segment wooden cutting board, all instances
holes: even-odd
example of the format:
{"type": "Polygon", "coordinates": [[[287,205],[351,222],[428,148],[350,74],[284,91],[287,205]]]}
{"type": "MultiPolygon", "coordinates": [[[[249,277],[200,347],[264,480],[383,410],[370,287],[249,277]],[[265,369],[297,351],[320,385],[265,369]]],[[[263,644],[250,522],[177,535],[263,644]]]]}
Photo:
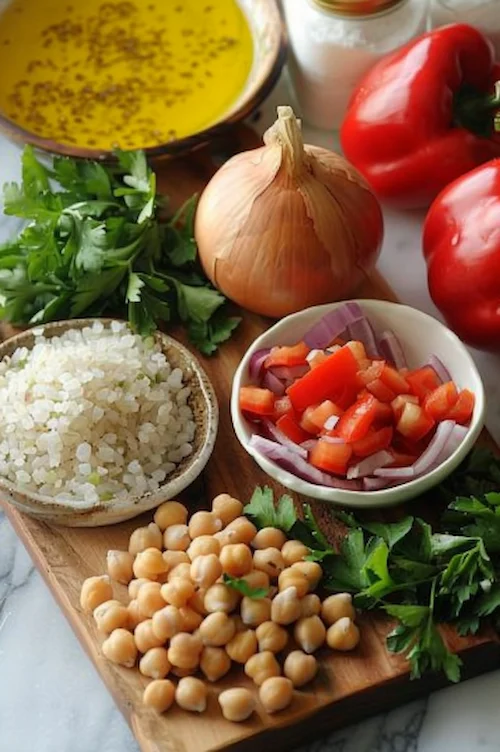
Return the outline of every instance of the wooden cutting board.
{"type": "MultiPolygon", "coordinates": [[[[162,717],[142,707],[141,696],[146,682],[137,671],[114,666],[102,658],[99,647],[102,640],[91,618],[83,614],[79,606],[79,590],[84,578],[105,571],[106,552],[110,549],[125,549],[132,529],[151,520],[152,513],[116,526],[94,529],[59,528],[30,519],[4,503],[5,512],[59,603],[80,641],[92,660],[128,721],[143,752],[214,752],[218,750],[249,750],[258,745],[260,750],[288,750],[302,742],[380,711],[386,710],[445,685],[447,681],[440,675],[429,675],[418,681],[410,681],[406,661],[388,653],[384,643],[390,624],[382,616],[366,615],[360,620],[362,639],[359,648],[351,654],[320,653],[321,671],[314,683],[297,694],[290,708],[274,717],[259,712],[244,724],[232,724],[222,719],[216,697],[219,691],[237,684],[250,686],[241,670],[234,669],[211,690],[207,712],[201,715],[191,714],[174,707],[162,717]]],[[[244,312],[242,324],[231,341],[223,346],[216,357],[201,359],[216,389],[220,406],[220,428],[215,450],[202,477],[188,490],[186,498],[192,507],[206,507],[215,494],[226,491],[246,501],[256,485],[270,484],[278,495],[283,491],[264,474],[240,446],[233,432],[229,412],[229,399],[232,376],[246,348],[272,322],[244,312]]],[[[171,196],[173,208],[205,184],[220,159],[207,152],[202,152],[189,159],[166,163],[159,168],[161,189],[171,196]]],[[[464,662],[464,679],[500,666],[500,641],[494,630],[486,630],[479,636],[463,639],[446,629],[446,638],[451,648],[460,653],[464,662]]],[[[395,300],[394,294],[378,274],[374,274],[358,292],[358,297],[395,300]]],[[[255,146],[255,134],[240,128],[223,146],[226,154],[255,146]]],[[[313,508],[325,530],[332,529],[332,513],[328,506],[313,501],[313,508]]],[[[117,586],[116,596],[125,595],[125,588],[117,586]]],[[[426,514],[418,502],[411,509],[426,514]]],[[[10,327],[4,326],[1,335],[8,336],[10,327]]]]}

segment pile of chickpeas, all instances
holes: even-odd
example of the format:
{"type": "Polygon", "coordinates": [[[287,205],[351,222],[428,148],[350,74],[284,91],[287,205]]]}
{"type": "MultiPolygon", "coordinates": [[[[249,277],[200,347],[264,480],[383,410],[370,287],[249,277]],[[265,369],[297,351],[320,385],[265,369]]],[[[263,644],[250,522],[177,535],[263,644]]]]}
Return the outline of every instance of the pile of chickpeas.
{"type": "MultiPolygon", "coordinates": [[[[319,563],[305,560],[310,550],[298,540],[288,540],[280,529],[269,527],[258,530],[243,513],[243,503],[225,493],[214,498],[211,511],[197,511],[188,519],[188,509],[177,501],[167,501],[156,510],[153,523],[136,529],[130,536],[128,551],[110,550],[107,556],[107,575],[87,578],[82,585],[80,600],[83,611],[92,613],[98,628],[106,637],[102,645],[103,655],[112,662],[131,668],[137,664],[142,675],[150,679],[143,696],[144,704],[163,714],[175,703],[185,710],[202,713],[207,707],[207,682],[214,683],[228,673],[233,664],[240,664],[258,688],[258,700],[266,713],[275,713],[291,705],[295,689],[311,682],[319,671],[314,653],[326,643],[333,650],[348,651],[357,646],[360,636],[350,593],[339,593],[322,600],[315,592],[323,574],[319,563]],[[265,598],[247,597],[224,581],[224,574],[245,580],[250,588],[267,590],[265,598]],[[111,579],[128,587],[129,602],[125,604],[113,598],[111,579]]],[[[242,686],[220,692],[218,699],[224,718],[236,722],[246,721],[258,705],[255,693],[242,686]]]]}

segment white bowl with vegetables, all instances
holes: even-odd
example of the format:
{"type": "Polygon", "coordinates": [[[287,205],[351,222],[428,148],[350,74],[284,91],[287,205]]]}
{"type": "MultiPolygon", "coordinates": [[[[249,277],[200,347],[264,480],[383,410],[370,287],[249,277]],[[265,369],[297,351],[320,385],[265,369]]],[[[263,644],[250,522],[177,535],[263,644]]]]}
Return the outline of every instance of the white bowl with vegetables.
{"type": "Polygon", "coordinates": [[[284,318],[257,339],[247,351],[236,372],[232,385],[231,410],[233,425],[240,443],[266,473],[288,488],[306,496],[351,507],[378,507],[394,505],[418,496],[439,483],[455,469],[473,447],[483,427],[485,406],[484,388],[476,366],[462,342],[440,322],[414,308],[386,301],[358,300],[313,307],[284,318]]]}

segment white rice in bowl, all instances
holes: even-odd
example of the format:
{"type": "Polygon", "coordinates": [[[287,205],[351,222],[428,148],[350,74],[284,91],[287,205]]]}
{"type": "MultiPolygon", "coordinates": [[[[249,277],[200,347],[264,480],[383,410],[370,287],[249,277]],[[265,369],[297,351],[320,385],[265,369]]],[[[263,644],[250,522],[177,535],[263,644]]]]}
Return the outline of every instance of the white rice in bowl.
{"type": "Polygon", "coordinates": [[[181,461],[192,453],[195,428],[192,410],[188,403],[190,388],[185,385],[181,369],[172,367],[158,345],[131,332],[125,323],[112,322],[109,328],[96,321],[91,327],[69,330],[57,337],[45,338],[42,329],[36,330],[33,349],[20,348],[0,363],[0,475],[22,489],[74,504],[106,501],[114,497],[140,496],[158,489],[181,461]]]}

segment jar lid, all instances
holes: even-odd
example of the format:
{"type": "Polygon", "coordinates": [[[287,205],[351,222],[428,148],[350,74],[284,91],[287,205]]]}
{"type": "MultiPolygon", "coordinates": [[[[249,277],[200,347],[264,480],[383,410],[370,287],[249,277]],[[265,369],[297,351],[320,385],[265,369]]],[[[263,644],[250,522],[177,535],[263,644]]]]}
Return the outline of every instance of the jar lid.
{"type": "Polygon", "coordinates": [[[327,10],[340,13],[345,15],[358,16],[375,14],[389,9],[395,6],[402,4],[406,0],[314,0],[315,3],[327,10]]]}

